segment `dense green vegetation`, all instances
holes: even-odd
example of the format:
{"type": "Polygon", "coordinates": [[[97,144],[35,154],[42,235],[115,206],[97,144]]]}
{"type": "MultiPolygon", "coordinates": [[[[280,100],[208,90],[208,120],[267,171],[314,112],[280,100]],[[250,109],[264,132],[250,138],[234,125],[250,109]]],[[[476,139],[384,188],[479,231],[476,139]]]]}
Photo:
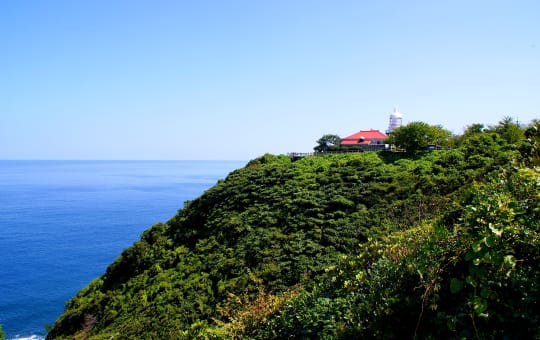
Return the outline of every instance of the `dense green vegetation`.
{"type": "Polygon", "coordinates": [[[388,138],[386,142],[394,145],[401,149],[403,149],[410,153],[413,153],[425,150],[429,145],[446,147],[452,145],[452,140],[450,131],[446,130],[440,126],[435,126],[422,122],[413,122],[395,129],[391,135],[388,138]]]}
{"type": "Polygon", "coordinates": [[[443,337],[492,337],[540,335],[539,290],[539,200],[540,173],[537,167],[539,160],[540,124],[536,123],[524,130],[510,121],[502,121],[498,126],[486,129],[477,124],[456,140],[457,148],[430,152],[417,150],[413,153],[372,152],[307,157],[294,161],[290,157],[266,155],[250,162],[186,205],[168,223],[155,225],[108,267],[105,274],[92,282],[72,299],[49,333],[48,338],[258,338],[443,337]]]}
{"type": "Polygon", "coordinates": [[[540,206],[538,202],[540,185],[540,173],[531,169],[520,169],[514,173],[506,174],[487,184],[474,185],[464,203],[466,208],[458,213],[450,212],[436,220],[405,231],[391,233],[386,237],[371,240],[360,247],[360,253],[353,256],[344,256],[336,266],[329,268],[327,273],[318,279],[317,285],[288,300],[286,306],[265,316],[264,322],[260,322],[260,316],[248,322],[243,321],[242,334],[261,339],[298,337],[345,338],[357,337],[364,338],[535,338],[539,336],[540,314],[538,303],[540,296],[540,274],[538,262],[540,255],[540,206]]]}

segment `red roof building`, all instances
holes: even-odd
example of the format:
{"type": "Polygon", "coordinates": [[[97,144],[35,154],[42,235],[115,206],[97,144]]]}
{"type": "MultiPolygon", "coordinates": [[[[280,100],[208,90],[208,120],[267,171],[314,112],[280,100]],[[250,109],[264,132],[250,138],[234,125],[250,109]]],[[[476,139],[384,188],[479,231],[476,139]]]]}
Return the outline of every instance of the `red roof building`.
{"type": "Polygon", "coordinates": [[[354,146],[375,145],[382,145],[384,140],[389,136],[377,130],[363,130],[341,139],[341,146],[354,146]]]}

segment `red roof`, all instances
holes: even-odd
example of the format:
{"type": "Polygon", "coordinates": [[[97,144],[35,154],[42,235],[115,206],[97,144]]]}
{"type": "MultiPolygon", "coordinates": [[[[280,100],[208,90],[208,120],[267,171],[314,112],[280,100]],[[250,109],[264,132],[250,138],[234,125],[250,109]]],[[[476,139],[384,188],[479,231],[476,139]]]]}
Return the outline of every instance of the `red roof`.
{"type": "Polygon", "coordinates": [[[352,145],[371,144],[371,140],[383,140],[387,138],[387,135],[377,130],[362,130],[358,132],[346,137],[341,139],[341,144],[346,145],[352,145]]]}
{"type": "Polygon", "coordinates": [[[367,140],[361,141],[357,139],[353,140],[349,139],[342,139],[341,142],[342,145],[369,145],[371,142],[371,140],[367,140]]]}

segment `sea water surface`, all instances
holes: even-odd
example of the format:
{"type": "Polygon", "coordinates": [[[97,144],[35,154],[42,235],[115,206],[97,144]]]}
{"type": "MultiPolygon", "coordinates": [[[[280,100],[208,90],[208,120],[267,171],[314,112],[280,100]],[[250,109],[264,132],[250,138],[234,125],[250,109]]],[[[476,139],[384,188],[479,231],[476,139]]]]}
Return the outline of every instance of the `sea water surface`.
{"type": "Polygon", "coordinates": [[[63,312],[65,303],[92,280],[102,274],[110,263],[127,247],[137,240],[145,229],[158,222],[166,222],[183,206],[184,202],[197,197],[233,170],[244,165],[245,161],[0,161],[0,322],[8,339],[27,337],[41,338],[46,335],[45,325],[52,325],[57,317],[63,312]]]}

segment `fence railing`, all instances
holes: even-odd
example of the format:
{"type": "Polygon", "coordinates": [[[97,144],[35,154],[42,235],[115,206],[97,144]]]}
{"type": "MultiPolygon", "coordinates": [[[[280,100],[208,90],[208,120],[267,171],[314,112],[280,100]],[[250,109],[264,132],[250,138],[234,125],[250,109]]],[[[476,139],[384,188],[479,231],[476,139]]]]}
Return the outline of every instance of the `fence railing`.
{"type": "Polygon", "coordinates": [[[358,153],[363,152],[369,150],[357,149],[344,149],[340,150],[325,151],[319,152],[291,152],[287,154],[289,157],[294,158],[300,158],[308,156],[317,156],[333,154],[354,153],[358,153]]]}
{"type": "MultiPolygon", "coordinates": [[[[355,153],[359,153],[369,151],[376,151],[385,150],[393,152],[402,153],[407,150],[398,148],[392,145],[390,146],[386,144],[375,144],[373,145],[364,145],[360,148],[345,148],[338,150],[333,150],[318,152],[291,152],[287,154],[290,158],[296,159],[308,156],[318,156],[332,154],[355,153]]],[[[454,148],[449,146],[429,145],[425,149],[429,151],[438,150],[448,150],[454,148]]]]}

